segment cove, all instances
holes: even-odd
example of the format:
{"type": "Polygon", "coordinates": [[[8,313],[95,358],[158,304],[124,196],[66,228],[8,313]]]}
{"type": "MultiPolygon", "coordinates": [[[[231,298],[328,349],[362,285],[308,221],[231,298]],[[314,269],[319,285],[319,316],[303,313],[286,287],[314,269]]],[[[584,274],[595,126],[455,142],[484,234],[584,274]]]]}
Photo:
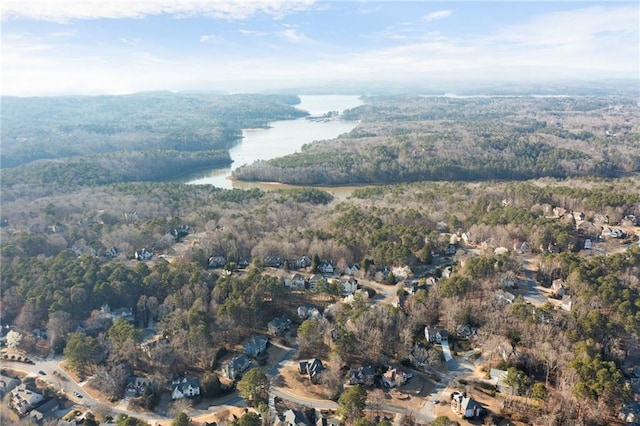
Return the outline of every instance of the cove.
{"type": "MultiPolygon", "coordinates": [[[[267,160],[299,152],[303,145],[316,141],[333,139],[352,130],[357,126],[358,122],[338,119],[326,120],[312,120],[305,118],[277,121],[270,123],[270,128],[260,129],[243,129],[241,141],[228,151],[234,163],[229,167],[198,171],[181,177],[180,182],[190,184],[208,184],[227,189],[237,188],[248,189],[252,188],[271,189],[275,187],[285,187],[285,185],[235,181],[230,179],[231,173],[235,168],[261,160],[267,160]]],[[[340,112],[363,104],[358,96],[344,95],[302,95],[300,104],[295,107],[309,112],[311,116],[320,116],[331,111],[336,111],[340,112]]],[[[328,190],[336,195],[340,188],[332,188],[328,190]]],[[[350,193],[354,187],[343,188],[350,193]]]]}

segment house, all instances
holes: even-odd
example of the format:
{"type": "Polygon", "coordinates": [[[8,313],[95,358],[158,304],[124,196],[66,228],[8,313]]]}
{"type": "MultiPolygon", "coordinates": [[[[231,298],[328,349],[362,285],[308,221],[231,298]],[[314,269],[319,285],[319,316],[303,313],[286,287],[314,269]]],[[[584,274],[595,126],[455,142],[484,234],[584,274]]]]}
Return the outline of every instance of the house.
{"type": "Polygon", "coordinates": [[[143,377],[131,377],[125,389],[125,397],[132,398],[139,397],[143,395],[147,388],[150,388],[152,382],[150,379],[143,377]]]}
{"type": "Polygon", "coordinates": [[[584,244],[584,249],[587,250],[591,250],[593,248],[593,244],[591,239],[585,239],[584,244]]]}
{"type": "Polygon", "coordinates": [[[602,232],[602,236],[604,236],[618,239],[623,238],[624,238],[625,235],[620,229],[608,227],[604,227],[602,232]]]}
{"type": "Polygon", "coordinates": [[[309,423],[303,413],[296,410],[288,409],[284,414],[284,419],[280,422],[285,426],[309,426],[309,423]]]}
{"type": "Polygon", "coordinates": [[[346,268],[344,270],[344,274],[347,275],[353,276],[357,275],[360,269],[360,265],[358,264],[348,264],[346,268]]]}
{"type": "Polygon", "coordinates": [[[169,229],[169,233],[174,239],[179,240],[184,237],[188,235],[190,231],[190,227],[187,225],[181,225],[180,227],[169,229]]]}
{"type": "Polygon", "coordinates": [[[413,280],[409,281],[407,280],[403,282],[403,289],[406,294],[411,295],[415,295],[419,288],[417,280],[413,280]]]}
{"type": "Polygon", "coordinates": [[[520,359],[521,355],[517,350],[515,346],[508,342],[502,342],[498,347],[498,351],[502,357],[505,362],[514,361],[520,359]]]}
{"type": "Polygon", "coordinates": [[[514,251],[515,251],[520,254],[530,253],[531,251],[531,246],[526,242],[519,243],[518,241],[518,243],[514,243],[514,251]]]}
{"type": "Polygon", "coordinates": [[[243,258],[238,261],[238,268],[243,269],[247,268],[250,264],[250,261],[248,260],[249,259],[243,258]]]}
{"type": "Polygon", "coordinates": [[[453,267],[454,266],[450,265],[443,268],[442,267],[441,273],[442,278],[449,279],[453,271],[453,267]]]}
{"type": "Polygon", "coordinates": [[[267,324],[269,334],[273,336],[281,335],[282,334],[291,327],[292,323],[290,319],[289,319],[284,315],[280,317],[276,317],[267,324]]]}
{"type": "Polygon", "coordinates": [[[351,385],[356,385],[358,384],[366,386],[373,386],[375,378],[375,373],[374,369],[370,366],[363,366],[356,369],[351,369],[349,373],[349,377],[347,383],[351,385]]]}
{"type": "Polygon", "coordinates": [[[575,300],[570,296],[566,294],[562,297],[561,304],[561,308],[566,311],[571,311],[571,310],[575,303],[575,300]]]}
{"type": "Polygon", "coordinates": [[[226,260],[225,257],[221,256],[210,256],[208,260],[208,268],[212,269],[221,268],[226,264],[226,260]]]}
{"type": "Polygon", "coordinates": [[[343,303],[348,304],[352,304],[357,300],[361,300],[359,301],[365,302],[369,299],[369,295],[367,291],[363,289],[358,289],[354,294],[347,296],[343,298],[343,303]]]}
{"type": "Polygon", "coordinates": [[[550,289],[553,296],[561,298],[565,295],[566,291],[565,282],[561,279],[555,279],[553,281],[550,289]]]}
{"type": "Polygon", "coordinates": [[[640,218],[636,217],[636,215],[631,214],[629,215],[625,215],[622,224],[626,226],[640,226],[640,218]]]}
{"type": "Polygon", "coordinates": [[[307,375],[311,380],[315,382],[317,380],[317,376],[324,370],[324,367],[321,360],[317,358],[314,358],[309,360],[299,362],[299,373],[302,374],[307,375]]]}
{"type": "Polygon", "coordinates": [[[437,343],[439,344],[443,341],[448,341],[448,334],[446,330],[443,330],[437,327],[425,326],[425,336],[426,340],[430,343],[437,343]]]}
{"type": "Polygon", "coordinates": [[[324,416],[320,410],[316,409],[315,410],[315,426],[328,426],[329,424],[326,417],[324,416]]]}
{"type": "Polygon", "coordinates": [[[483,409],[481,405],[477,402],[471,398],[467,397],[459,392],[454,392],[453,396],[452,394],[451,407],[452,411],[458,415],[463,418],[476,418],[480,416],[483,409]]]}
{"type": "Polygon", "coordinates": [[[330,274],[334,273],[334,267],[330,261],[324,261],[319,265],[318,269],[320,273],[330,274]]]}
{"type": "Polygon", "coordinates": [[[121,318],[131,323],[135,322],[135,318],[133,314],[132,308],[119,308],[112,311],[109,305],[105,303],[101,307],[99,312],[99,316],[106,319],[111,319],[112,321],[118,318],[121,318]]]}
{"type": "Polygon", "coordinates": [[[244,354],[232,358],[232,360],[223,366],[223,373],[227,378],[231,380],[235,380],[239,379],[242,375],[252,364],[251,360],[244,354]]]}
{"type": "Polygon", "coordinates": [[[151,249],[143,248],[134,252],[134,258],[137,260],[142,261],[151,259],[153,255],[153,250],[151,249]]]}
{"type": "Polygon", "coordinates": [[[464,338],[468,338],[474,335],[476,335],[477,331],[476,329],[469,324],[459,324],[456,328],[456,332],[459,337],[464,338]]]}
{"type": "Polygon", "coordinates": [[[305,288],[305,280],[303,276],[299,273],[295,273],[289,278],[284,280],[284,286],[287,288],[294,290],[304,290],[305,288]]]}
{"type": "Polygon", "coordinates": [[[575,221],[582,221],[585,219],[585,215],[584,212],[572,212],[573,217],[575,221]]]}
{"type": "Polygon", "coordinates": [[[355,293],[358,288],[358,282],[355,278],[351,277],[350,277],[346,280],[342,280],[341,282],[342,290],[342,294],[343,296],[347,296],[355,293]]]}
{"type": "Polygon", "coordinates": [[[312,263],[312,259],[308,256],[305,255],[295,260],[295,264],[296,268],[300,269],[309,267],[312,263]]]}
{"type": "Polygon", "coordinates": [[[45,417],[52,417],[54,411],[58,409],[60,405],[58,400],[55,398],[53,398],[48,401],[44,403],[33,409],[30,413],[31,421],[37,424],[44,422],[45,417]]]}
{"type": "Polygon", "coordinates": [[[324,280],[324,278],[322,275],[318,274],[313,274],[309,279],[309,289],[311,289],[313,290],[318,283],[322,280],[324,280]]]}
{"type": "Polygon", "coordinates": [[[396,368],[389,368],[387,372],[382,375],[382,383],[384,387],[390,388],[402,386],[411,376],[401,371],[396,368]]]}
{"type": "Polygon", "coordinates": [[[267,267],[279,268],[283,263],[283,261],[281,257],[275,256],[268,256],[264,258],[264,266],[267,267]]]}
{"type": "Polygon", "coordinates": [[[20,415],[24,415],[44,400],[44,396],[38,392],[38,390],[32,386],[22,384],[13,389],[10,403],[9,403],[12,408],[17,411],[20,415]]]}
{"type": "Polygon", "coordinates": [[[265,351],[268,342],[268,338],[264,336],[255,336],[251,338],[244,344],[243,349],[244,353],[252,357],[256,357],[260,354],[265,351]]]}
{"type": "Polygon", "coordinates": [[[105,256],[108,258],[113,258],[117,257],[118,253],[118,251],[117,247],[113,246],[112,247],[106,250],[105,252],[105,256]]]}
{"type": "Polygon", "coordinates": [[[506,276],[501,278],[498,284],[498,287],[502,289],[514,289],[518,287],[518,284],[516,280],[515,276],[506,276]]]}
{"type": "Polygon", "coordinates": [[[514,302],[516,298],[514,294],[504,290],[498,290],[496,293],[496,299],[500,302],[510,304],[514,302]]]}
{"type": "Polygon", "coordinates": [[[200,384],[198,378],[188,378],[185,376],[179,377],[172,380],[172,390],[171,395],[173,400],[185,398],[191,398],[200,395],[200,384]]]}
{"type": "Polygon", "coordinates": [[[559,207],[555,207],[554,209],[553,207],[553,212],[555,216],[555,217],[559,218],[567,214],[567,210],[565,208],[559,207]]]}
{"type": "Polygon", "coordinates": [[[10,377],[0,373],[0,398],[4,398],[5,395],[10,392],[15,388],[20,385],[20,380],[16,379],[17,378],[10,377]]]}
{"type": "Polygon", "coordinates": [[[457,252],[457,245],[455,244],[448,244],[445,250],[445,254],[449,256],[455,255],[457,252]]]}
{"type": "Polygon", "coordinates": [[[609,224],[609,217],[608,215],[596,214],[593,219],[594,223],[607,224],[609,224]]]}
{"type": "Polygon", "coordinates": [[[297,308],[297,313],[299,318],[305,320],[303,319],[314,318],[320,318],[321,314],[319,310],[314,306],[310,304],[306,303],[297,308]]]}
{"type": "Polygon", "coordinates": [[[374,280],[378,282],[382,282],[386,281],[391,271],[388,267],[384,267],[379,269],[378,269],[374,275],[374,280]]]}

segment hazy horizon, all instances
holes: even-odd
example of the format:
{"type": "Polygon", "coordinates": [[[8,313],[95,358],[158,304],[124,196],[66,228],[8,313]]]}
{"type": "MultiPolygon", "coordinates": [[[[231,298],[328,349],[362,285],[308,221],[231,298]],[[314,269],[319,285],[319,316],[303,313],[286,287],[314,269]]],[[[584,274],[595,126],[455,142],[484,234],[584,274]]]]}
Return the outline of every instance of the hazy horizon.
{"type": "Polygon", "coordinates": [[[639,80],[639,5],[635,2],[457,2],[348,1],[344,2],[267,0],[250,2],[153,0],[138,2],[59,1],[54,3],[9,0],[2,3],[2,95],[32,96],[82,94],[124,94],[155,90],[190,91],[260,92],[338,86],[387,84],[391,87],[415,85],[473,83],[479,84],[614,80],[639,80]]]}

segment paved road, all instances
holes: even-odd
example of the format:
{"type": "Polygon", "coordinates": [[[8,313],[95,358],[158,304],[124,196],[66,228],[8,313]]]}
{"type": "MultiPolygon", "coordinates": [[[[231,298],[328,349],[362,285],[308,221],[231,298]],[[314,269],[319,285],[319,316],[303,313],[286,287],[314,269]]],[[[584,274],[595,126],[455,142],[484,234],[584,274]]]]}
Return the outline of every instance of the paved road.
{"type": "Polygon", "coordinates": [[[534,269],[532,264],[537,261],[537,257],[533,256],[523,257],[523,263],[522,270],[526,278],[525,284],[526,286],[523,295],[524,299],[537,307],[548,303],[548,299],[536,282],[534,276],[534,269]]]}
{"type": "Polygon", "coordinates": [[[94,410],[99,407],[103,407],[108,411],[118,414],[124,414],[131,415],[147,422],[153,425],[159,422],[165,423],[172,419],[169,417],[149,412],[131,412],[122,408],[108,406],[96,400],[82,388],[86,385],[86,382],[77,383],[60,367],[61,357],[44,359],[40,358],[32,358],[35,364],[28,364],[3,360],[0,364],[1,367],[20,371],[32,376],[36,376],[51,383],[60,390],[65,393],[68,399],[91,410],[94,410]],[[76,396],[75,392],[82,397],[76,396]],[[44,372],[44,375],[39,372],[44,372]]]}

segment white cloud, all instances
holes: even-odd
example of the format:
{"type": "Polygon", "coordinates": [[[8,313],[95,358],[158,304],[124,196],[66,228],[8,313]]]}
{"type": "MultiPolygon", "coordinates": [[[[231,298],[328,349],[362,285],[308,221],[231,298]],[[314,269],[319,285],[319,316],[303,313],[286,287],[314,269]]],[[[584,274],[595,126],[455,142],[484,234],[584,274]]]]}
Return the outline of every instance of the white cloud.
{"type": "Polygon", "coordinates": [[[59,0],[55,1],[35,0],[4,0],[1,11],[3,20],[14,17],[22,17],[37,20],[57,22],[66,22],[77,19],[122,18],[139,18],[149,15],[167,14],[182,17],[186,16],[203,15],[222,19],[235,20],[247,18],[259,13],[264,13],[276,18],[281,18],[292,12],[306,10],[313,7],[313,0],[252,0],[244,1],[222,0],[140,0],[136,1],[118,0],[59,0]]]}
{"type": "Polygon", "coordinates": [[[279,36],[292,43],[301,44],[311,42],[311,39],[305,36],[305,34],[299,30],[295,28],[288,28],[284,30],[279,32],[279,36]]]}
{"type": "Polygon", "coordinates": [[[260,31],[240,29],[241,30],[238,30],[239,33],[246,36],[266,36],[269,34],[268,33],[260,31]]]}
{"type": "Polygon", "coordinates": [[[130,39],[128,38],[121,38],[120,41],[124,44],[132,46],[136,46],[139,44],[140,40],[139,38],[130,39]]]}
{"type": "Polygon", "coordinates": [[[428,21],[432,21],[446,18],[452,15],[453,11],[449,10],[441,10],[433,12],[432,12],[422,17],[423,20],[428,21]]]}
{"type": "Polygon", "coordinates": [[[212,43],[222,41],[223,39],[222,37],[214,34],[209,34],[205,35],[201,35],[200,38],[200,42],[203,43],[212,43]]]}
{"type": "MultiPolygon", "coordinates": [[[[506,25],[490,34],[459,35],[442,28],[439,32],[419,33],[399,25],[386,35],[407,36],[404,40],[386,43],[346,43],[340,46],[330,46],[322,40],[310,39],[298,26],[280,24],[277,28],[261,31],[238,29],[239,34],[264,37],[261,42],[274,44],[275,49],[246,50],[254,53],[242,56],[211,55],[211,50],[199,45],[193,50],[173,51],[163,46],[152,47],[144,35],[145,52],[138,47],[131,47],[123,40],[115,46],[101,45],[100,49],[75,44],[63,38],[7,33],[2,38],[3,88],[8,94],[27,95],[77,93],[123,93],[155,89],[177,90],[205,88],[226,88],[234,81],[236,90],[264,89],[294,85],[301,78],[318,81],[373,79],[395,81],[412,78],[526,79],[636,77],[639,73],[639,48],[638,9],[636,5],[623,4],[612,6],[590,6],[532,17],[522,22],[506,25]],[[304,46],[297,50],[291,42],[304,46]],[[306,48],[308,43],[313,43],[313,49],[306,48]]],[[[203,33],[204,41],[217,39],[203,33]]]]}

